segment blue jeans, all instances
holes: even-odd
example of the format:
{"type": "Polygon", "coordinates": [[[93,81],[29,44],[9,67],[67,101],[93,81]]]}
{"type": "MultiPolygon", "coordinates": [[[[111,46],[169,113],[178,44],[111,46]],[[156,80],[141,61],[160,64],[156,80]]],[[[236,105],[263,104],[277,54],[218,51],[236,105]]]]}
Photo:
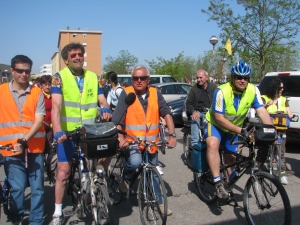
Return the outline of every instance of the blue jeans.
{"type": "MultiPolygon", "coordinates": [[[[131,146],[126,150],[125,154],[124,175],[124,179],[128,182],[129,186],[134,180],[134,176],[135,178],[137,168],[141,168],[142,158],[142,151],[139,147],[135,146],[131,146]]],[[[154,173],[153,179],[154,183],[153,183],[155,195],[156,195],[158,200],[158,204],[163,204],[161,192],[159,186],[159,181],[158,176],[154,173]]],[[[153,154],[148,153],[148,162],[153,165],[156,166],[158,165],[158,152],[157,152],[153,154]]]]}
{"type": "Polygon", "coordinates": [[[203,116],[204,118],[205,116],[205,114],[199,113],[198,111],[198,113],[200,116],[201,117],[197,120],[192,120],[191,127],[191,145],[193,146],[199,143],[199,138],[200,132],[199,134],[200,125],[200,123],[202,127],[203,116]]]}
{"type": "Polygon", "coordinates": [[[9,157],[5,157],[4,167],[6,176],[8,177],[8,180],[11,187],[10,190],[10,212],[13,218],[16,216],[20,216],[22,217],[25,211],[24,202],[25,197],[24,192],[27,186],[30,185],[31,193],[31,207],[29,215],[29,223],[32,225],[42,225],[44,221],[43,217],[44,211],[44,178],[43,153],[28,153],[28,168],[25,168],[25,153],[23,152],[22,154],[14,156],[9,157]]]}

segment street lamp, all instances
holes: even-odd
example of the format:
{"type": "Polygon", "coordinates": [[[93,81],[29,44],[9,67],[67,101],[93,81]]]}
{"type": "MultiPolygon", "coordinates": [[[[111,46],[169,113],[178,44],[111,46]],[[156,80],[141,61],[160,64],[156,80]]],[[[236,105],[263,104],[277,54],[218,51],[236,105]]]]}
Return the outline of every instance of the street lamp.
{"type": "Polygon", "coordinates": [[[132,65],[128,62],[125,64],[128,74],[130,74],[129,67],[132,65]]]}
{"type": "MultiPolygon", "coordinates": [[[[215,36],[211,36],[211,38],[209,40],[210,42],[213,46],[213,58],[214,64],[213,62],[214,68],[216,66],[215,57],[215,46],[218,42],[218,38],[215,36]]],[[[215,68],[213,71],[213,75],[215,78],[215,68]]]]}

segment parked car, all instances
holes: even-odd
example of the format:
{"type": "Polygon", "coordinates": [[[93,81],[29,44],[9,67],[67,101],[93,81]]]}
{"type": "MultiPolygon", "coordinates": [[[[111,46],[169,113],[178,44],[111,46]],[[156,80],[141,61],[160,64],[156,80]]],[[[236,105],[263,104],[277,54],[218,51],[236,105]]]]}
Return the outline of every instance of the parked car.
{"type": "MultiPolygon", "coordinates": [[[[177,82],[171,75],[150,75],[150,84],[160,83],[164,83],[177,82]]],[[[121,74],[119,75],[118,76],[118,81],[121,85],[122,82],[125,82],[129,84],[130,85],[132,84],[131,75],[132,74],[121,74]]]]}
{"type": "Polygon", "coordinates": [[[183,110],[183,106],[186,99],[187,98],[183,98],[167,103],[168,105],[171,109],[173,120],[175,125],[183,125],[184,123],[182,116],[183,110]]]}
{"type": "Polygon", "coordinates": [[[189,92],[191,87],[191,85],[186,83],[176,82],[172,82],[170,83],[166,83],[150,84],[155,87],[159,87],[163,96],[167,103],[172,101],[177,100],[181,98],[185,98],[189,92]]]}

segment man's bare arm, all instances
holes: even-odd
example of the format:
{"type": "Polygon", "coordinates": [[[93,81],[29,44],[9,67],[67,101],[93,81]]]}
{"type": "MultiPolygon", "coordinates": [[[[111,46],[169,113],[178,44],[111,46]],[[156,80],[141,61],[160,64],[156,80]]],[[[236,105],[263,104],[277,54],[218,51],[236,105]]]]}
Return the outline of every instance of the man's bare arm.
{"type": "Polygon", "coordinates": [[[270,115],[266,109],[265,107],[261,107],[257,109],[256,108],[256,112],[258,116],[261,120],[263,124],[268,124],[273,125],[273,123],[271,119],[270,115]]]}
{"type": "Polygon", "coordinates": [[[101,107],[105,107],[110,108],[110,107],[107,102],[105,97],[104,94],[100,94],[99,96],[98,94],[98,99],[100,106],[101,107]]]}
{"type": "Polygon", "coordinates": [[[51,118],[53,129],[53,133],[55,134],[57,132],[62,130],[61,125],[60,117],[62,102],[62,95],[60,94],[53,94],[51,95],[52,99],[52,105],[51,118]]]}
{"type": "MultiPolygon", "coordinates": [[[[175,133],[175,129],[173,119],[171,115],[170,114],[166,114],[168,115],[165,115],[164,119],[166,122],[167,127],[168,129],[168,133],[170,134],[175,133]]],[[[175,147],[177,145],[176,138],[171,136],[169,136],[168,142],[170,146],[175,147]]]]}

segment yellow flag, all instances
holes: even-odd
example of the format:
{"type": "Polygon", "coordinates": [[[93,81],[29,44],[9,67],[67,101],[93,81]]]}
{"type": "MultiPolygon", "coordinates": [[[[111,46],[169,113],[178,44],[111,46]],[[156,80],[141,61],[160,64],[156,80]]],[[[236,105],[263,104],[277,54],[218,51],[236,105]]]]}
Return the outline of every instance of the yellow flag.
{"type": "Polygon", "coordinates": [[[229,37],[224,47],[224,49],[226,49],[229,55],[232,55],[232,50],[231,41],[229,37]]]}

